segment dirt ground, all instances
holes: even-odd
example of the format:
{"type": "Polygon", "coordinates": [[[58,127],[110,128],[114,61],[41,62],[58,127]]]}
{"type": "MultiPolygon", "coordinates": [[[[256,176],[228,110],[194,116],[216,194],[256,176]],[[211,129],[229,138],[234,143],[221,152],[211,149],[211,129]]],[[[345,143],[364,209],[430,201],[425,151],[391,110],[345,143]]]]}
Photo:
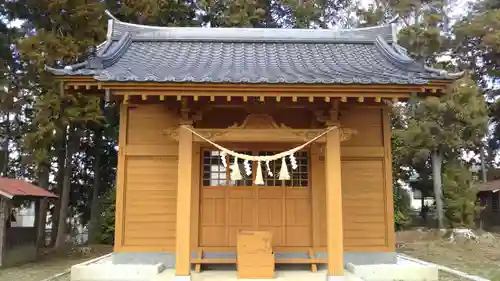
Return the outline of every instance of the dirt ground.
{"type": "MultiPolygon", "coordinates": [[[[435,231],[421,230],[397,232],[397,242],[398,252],[406,254],[416,258],[442,265],[474,275],[486,278],[495,281],[500,281],[500,234],[477,233],[480,237],[478,241],[471,241],[459,240],[453,243],[443,238],[443,235],[435,231]]],[[[462,280],[457,277],[440,272],[440,281],[462,280]]]]}
{"type": "MultiPolygon", "coordinates": [[[[90,259],[104,255],[112,251],[112,247],[108,245],[95,245],[95,246],[80,248],[67,248],[57,252],[51,251],[44,251],[37,262],[26,264],[20,266],[0,269],[0,281],[41,281],[45,279],[69,269],[73,265],[83,262],[90,259]]],[[[63,281],[66,277],[63,276],[56,281],[63,281]]]]}

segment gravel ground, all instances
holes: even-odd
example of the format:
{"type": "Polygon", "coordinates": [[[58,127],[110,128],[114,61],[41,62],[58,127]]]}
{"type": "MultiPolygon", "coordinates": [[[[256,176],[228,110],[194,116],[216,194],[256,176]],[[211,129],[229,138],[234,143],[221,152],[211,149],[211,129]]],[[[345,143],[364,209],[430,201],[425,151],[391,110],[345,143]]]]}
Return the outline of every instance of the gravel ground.
{"type": "MultiPolygon", "coordinates": [[[[72,266],[108,253],[112,250],[111,246],[103,245],[92,246],[90,252],[84,254],[74,249],[69,249],[65,251],[61,251],[56,253],[49,253],[42,256],[37,262],[26,264],[20,266],[0,269],[0,281],[41,281],[69,269],[72,266]]],[[[67,274],[58,278],[53,281],[69,281],[70,274],[67,274]]]]}

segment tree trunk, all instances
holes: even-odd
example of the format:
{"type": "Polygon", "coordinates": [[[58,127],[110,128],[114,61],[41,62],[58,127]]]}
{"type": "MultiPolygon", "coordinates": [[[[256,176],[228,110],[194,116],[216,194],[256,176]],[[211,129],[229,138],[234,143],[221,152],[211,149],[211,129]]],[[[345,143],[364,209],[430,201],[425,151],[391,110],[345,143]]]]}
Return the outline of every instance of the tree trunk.
{"type": "Polygon", "coordinates": [[[101,182],[100,164],[101,160],[101,155],[100,151],[102,140],[102,127],[95,130],[94,141],[95,148],[94,149],[94,161],[93,165],[94,179],[92,191],[91,207],[91,211],[89,225],[89,244],[95,244],[99,242],[100,224],[100,210],[99,189],[101,182]]]}
{"type": "Polygon", "coordinates": [[[426,210],[425,201],[422,191],[421,194],[421,209],[420,214],[421,212],[421,217],[426,224],[427,221],[427,217],[426,210]]]}
{"type": "Polygon", "coordinates": [[[53,247],[57,238],[60,208],[61,206],[61,196],[63,188],[65,160],[66,160],[66,143],[67,133],[64,129],[58,147],[58,151],[57,155],[58,159],[58,168],[56,176],[57,188],[56,193],[59,197],[55,204],[54,209],[52,215],[51,240],[51,246],[53,247]]]}
{"type": "MultiPolygon", "coordinates": [[[[40,200],[38,213],[38,217],[37,222],[38,222],[37,229],[37,249],[41,248],[45,246],[45,236],[46,234],[45,229],[47,217],[48,203],[47,197],[40,200]]],[[[47,190],[49,186],[49,169],[48,165],[44,164],[39,164],[38,171],[38,185],[42,188],[47,190]]]]}
{"type": "Polygon", "coordinates": [[[444,206],[443,202],[442,179],[442,153],[437,149],[432,152],[432,168],[433,186],[435,198],[436,205],[437,225],[439,229],[444,229],[444,206]]]}
{"type": "Polygon", "coordinates": [[[0,155],[2,158],[0,161],[0,176],[2,176],[6,177],[8,172],[9,160],[9,142],[11,133],[10,130],[10,113],[7,112],[5,115],[6,120],[5,133],[3,140],[2,147],[0,150],[0,155]]]}
{"type": "Polygon", "coordinates": [[[78,131],[73,129],[69,130],[69,138],[67,147],[66,152],[64,171],[64,176],[61,197],[61,205],[59,215],[57,236],[56,239],[55,248],[59,248],[65,244],[67,231],[67,224],[69,204],[71,184],[72,174],[72,158],[77,149],[79,142],[79,137],[77,137],[78,131]]]}
{"type": "Polygon", "coordinates": [[[487,175],[486,160],[485,154],[484,147],[481,147],[480,150],[480,157],[481,165],[482,179],[480,179],[484,182],[487,182],[487,175]]]}
{"type": "Polygon", "coordinates": [[[0,197],[0,266],[2,266],[4,262],[3,259],[6,246],[5,244],[6,240],[7,220],[9,218],[8,207],[8,199],[4,197],[0,197]]]}

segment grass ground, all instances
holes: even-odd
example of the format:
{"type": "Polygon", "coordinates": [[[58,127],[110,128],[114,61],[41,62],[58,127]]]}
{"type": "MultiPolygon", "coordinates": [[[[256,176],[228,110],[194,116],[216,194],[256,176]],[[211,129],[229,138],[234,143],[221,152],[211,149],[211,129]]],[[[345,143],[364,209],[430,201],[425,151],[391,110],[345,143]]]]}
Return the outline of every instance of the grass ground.
{"type": "MultiPolygon", "coordinates": [[[[468,241],[449,242],[440,235],[435,232],[423,231],[406,231],[397,233],[398,248],[398,252],[402,253],[430,262],[446,266],[461,271],[489,279],[493,281],[500,281],[500,235],[494,234],[491,236],[481,236],[478,242],[468,241]]],[[[448,281],[454,280],[462,281],[458,277],[440,272],[441,277],[439,281],[448,281]]]]}
{"type": "MultiPolygon", "coordinates": [[[[57,252],[52,251],[48,251],[42,254],[37,262],[30,263],[15,267],[0,269],[0,281],[40,281],[62,272],[68,269],[73,265],[83,262],[90,259],[104,255],[112,251],[111,246],[105,245],[98,245],[90,247],[89,253],[83,253],[76,248],[67,248],[57,252]]],[[[65,277],[61,277],[59,281],[63,281],[65,277]]]]}

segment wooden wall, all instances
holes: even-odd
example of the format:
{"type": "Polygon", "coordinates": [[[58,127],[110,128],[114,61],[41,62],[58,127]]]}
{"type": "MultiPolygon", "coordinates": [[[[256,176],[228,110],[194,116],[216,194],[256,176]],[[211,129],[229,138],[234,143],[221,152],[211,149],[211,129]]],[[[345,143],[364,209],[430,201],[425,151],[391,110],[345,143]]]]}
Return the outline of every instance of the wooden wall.
{"type": "Polygon", "coordinates": [[[122,105],[120,114],[119,163],[118,162],[119,175],[117,183],[117,210],[115,242],[115,251],[175,251],[175,230],[178,147],[176,141],[165,135],[161,134],[162,130],[178,125],[178,119],[168,111],[163,104],[127,107],[122,105]],[[122,172],[123,178],[119,179],[122,172]]]}
{"type": "MultiPolygon", "coordinates": [[[[178,125],[178,118],[162,104],[145,104],[132,106],[122,106],[121,110],[117,188],[117,207],[115,243],[115,251],[175,251],[175,230],[178,144],[160,131],[178,125]]],[[[379,107],[349,107],[341,110],[341,122],[342,126],[358,130],[359,134],[341,144],[345,251],[355,252],[380,251],[394,251],[394,242],[390,148],[390,136],[388,120],[388,111],[379,107]]],[[[310,162],[313,167],[311,177],[312,200],[311,209],[311,228],[312,246],[319,248],[326,247],[326,235],[325,222],[326,218],[324,161],[322,149],[319,145],[312,145],[310,162]]],[[[193,192],[192,245],[196,248],[198,241],[200,151],[199,146],[193,149],[193,192]]],[[[307,123],[313,116],[307,116],[307,123]]]]}
{"type": "MultiPolygon", "coordinates": [[[[342,164],[342,174],[344,241],[345,251],[354,252],[387,251],[394,251],[394,241],[391,158],[390,153],[391,146],[388,119],[388,111],[381,108],[353,108],[341,112],[341,124],[346,127],[356,129],[359,133],[341,144],[342,164]]],[[[321,151],[318,147],[313,147],[312,160],[314,166],[312,178],[313,198],[313,213],[319,214],[318,219],[314,219],[313,239],[316,246],[326,247],[326,225],[322,222],[326,221],[326,207],[323,199],[325,195],[324,172],[324,161],[321,151]]]]}

